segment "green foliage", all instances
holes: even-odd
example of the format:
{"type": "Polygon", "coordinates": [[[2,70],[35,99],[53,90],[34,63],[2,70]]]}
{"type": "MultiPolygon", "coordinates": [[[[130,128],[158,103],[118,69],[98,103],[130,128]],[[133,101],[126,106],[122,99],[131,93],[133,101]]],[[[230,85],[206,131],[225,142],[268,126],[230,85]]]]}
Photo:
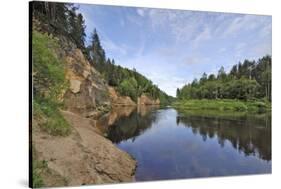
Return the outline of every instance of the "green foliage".
{"type": "Polygon", "coordinates": [[[203,76],[199,80],[195,79],[192,83],[188,84],[177,90],[177,95],[178,99],[228,99],[251,100],[265,98],[269,101],[271,101],[271,56],[266,56],[256,61],[258,62],[246,60],[242,63],[233,66],[228,75],[225,71],[223,67],[221,67],[216,77],[213,73],[208,77],[204,72],[203,76]]]}
{"type": "Polygon", "coordinates": [[[82,14],[76,12],[77,8],[74,4],[68,3],[43,2],[37,2],[32,2],[33,14],[34,17],[44,24],[40,28],[46,32],[51,33],[55,35],[62,35],[67,38],[74,43],[84,52],[86,52],[85,45],[84,46],[85,40],[85,21],[82,14]]]}
{"type": "Polygon", "coordinates": [[[68,123],[63,117],[59,111],[59,108],[60,104],[56,104],[56,102],[44,99],[35,99],[33,102],[33,117],[41,119],[40,126],[43,130],[52,135],[57,136],[57,135],[62,136],[66,136],[71,132],[70,127],[68,123]]]}
{"type": "Polygon", "coordinates": [[[130,77],[132,78],[124,79],[118,87],[118,92],[122,95],[129,96],[135,101],[137,101],[137,90],[138,84],[135,78],[134,77],[130,77]]]}
{"type": "Polygon", "coordinates": [[[44,182],[41,175],[44,170],[48,168],[47,161],[43,160],[44,161],[35,160],[35,158],[32,162],[32,168],[33,166],[32,173],[32,187],[35,188],[43,187],[44,186],[44,182]]]}
{"type": "Polygon", "coordinates": [[[55,53],[58,48],[57,41],[51,37],[46,34],[42,34],[38,32],[34,31],[32,41],[32,60],[33,68],[32,72],[33,76],[33,88],[34,96],[38,96],[42,97],[47,96],[51,98],[54,97],[54,98],[58,95],[58,89],[62,88],[65,84],[64,79],[64,69],[63,65],[59,60],[55,53]]]}
{"type": "Polygon", "coordinates": [[[181,100],[174,103],[173,102],[173,106],[180,109],[189,110],[209,110],[216,111],[237,112],[255,112],[260,113],[265,112],[271,109],[270,104],[265,102],[259,101],[249,101],[233,100],[229,99],[211,100],[204,99],[198,100],[194,99],[192,100],[181,100]]]}
{"type": "Polygon", "coordinates": [[[33,116],[40,119],[40,125],[44,130],[50,134],[55,135],[60,135],[64,136],[70,133],[70,127],[63,117],[59,111],[59,107],[62,105],[59,99],[62,91],[67,88],[67,83],[64,76],[64,66],[62,60],[57,56],[55,52],[58,47],[57,41],[51,37],[46,34],[42,34],[38,32],[34,31],[32,41],[32,54],[33,68],[32,72],[33,76],[33,116]]]}
{"type": "Polygon", "coordinates": [[[91,37],[92,41],[91,40],[91,44],[88,48],[90,51],[90,55],[92,62],[94,62],[97,67],[97,68],[99,71],[102,67],[103,69],[103,64],[105,64],[105,60],[106,60],[105,56],[105,52],[101,45],[99,37],[97,33],[96,29],[95,29],[91,37]]]}

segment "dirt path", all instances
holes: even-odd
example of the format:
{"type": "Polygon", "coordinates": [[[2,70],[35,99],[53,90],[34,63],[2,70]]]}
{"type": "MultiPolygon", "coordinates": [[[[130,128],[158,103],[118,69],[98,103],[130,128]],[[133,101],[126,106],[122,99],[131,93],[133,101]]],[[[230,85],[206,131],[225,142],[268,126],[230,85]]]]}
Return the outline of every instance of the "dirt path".
{"type": "MultiPolygon", "coordinates": [[[[96,127],[94,121],[66,111],[61,111],[66,120],[70,123],[73,128],[72,133],[66,137],[54,137],[38,130],[33,130],[33,141],[40,160],[46,160],[50,169],[57,174],[59,174],[66,181],[67,185],[99,184],[104,183],[129,182],[133,180],[136,165],[136,161],[128,154],[120,150],[110,141],[102,136],[96,127]]],[[[45,179],[48,181],[47,186],[55,186],[54,177],[53,179],[49,177],[45,179]]]]}

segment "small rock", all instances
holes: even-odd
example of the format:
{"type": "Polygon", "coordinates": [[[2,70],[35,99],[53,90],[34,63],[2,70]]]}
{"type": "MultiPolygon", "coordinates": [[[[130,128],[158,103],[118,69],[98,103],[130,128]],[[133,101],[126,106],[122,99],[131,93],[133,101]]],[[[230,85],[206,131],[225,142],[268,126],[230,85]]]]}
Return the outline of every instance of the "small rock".
{"type": "Polygon", "coordinates": [[[90,111],[92,112],[87,113],[86,117],[89,118],[90,117],[97,118],[99,116],[99,112],[95,111],[90,111]]]}
{"type": "Polygon", "coordinates": [[[70,90],[74,93],[78,93],[80,90],[81,81],[77,80],[70,80],[70,90]]]}
{"type": "Polygon", "coordinates": [[[83,73],[83,77],[86,78],[87,78],[90,73],[88,71],[84,70],[83,73]]]}

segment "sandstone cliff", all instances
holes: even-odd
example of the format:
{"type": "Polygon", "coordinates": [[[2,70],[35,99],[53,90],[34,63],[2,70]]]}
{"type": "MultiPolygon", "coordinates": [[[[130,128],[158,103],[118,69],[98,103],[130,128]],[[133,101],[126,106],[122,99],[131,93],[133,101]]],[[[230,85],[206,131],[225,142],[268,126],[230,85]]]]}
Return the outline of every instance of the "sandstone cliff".
{"type": "Polygon", "coordinates": [[[130,97],[126,96],[122,96],[119,94],[118,93],[113,87],[109,87],[108,89],[109,91],[109,95],[113,106],[135,106],[136,104],[130,97]]]}
{"type": "Polygon", "coordinates": [[[160,100],[158,99],[154,100],[147,96],[143,94],[139,97],[138,96],[137,104],[140,105],[160,105],[160,100]]]}
{"type": "Polygon", "coordinates": [[[136,161],[127,153],[119,149],[109,140],[103,137],[101,130],[99,130],[96,124],[96,119],[101,115],[110,110],[112,102],[109,93],[109,89],[106,83],[101,76],[86,59],[80,49],[76,48],[74,44],[62,37],[58,39],[60,47],[56,52],[56,56],[63,60],[64,64],[65,79],[68,85],[63,91],[59,91],[60,95],[60,100],[64,105],[63,110],[59,111],[71,127],[71,133],[67,136],[53,136],[41,129],[40,125],[42,120],[41,118],[34,118],[32,126],[32,141],[37,160],[43,162],[47,162],[47,171],[42,170],[42,176],[45,186],[79,185],[88,184],[123,182],[128,182],[133,180],[136,166],[136,161]]]}
{"type": "Polygon", "coordinates": [[[80,49],[74,48],[70,48],[70,50],[67,50],[65,58],[65,70],[66,78],[69,82],[69,90],[67,90],[64,96],[64,103],[67,110],[84,115],[92,111],[97,111],[103,109],[108,109],[110,106],[110,99],[108,95],[108,87],[106,83],[102,78],[99,72],[96,71],[85,58],[83,54],[80,49]]]}

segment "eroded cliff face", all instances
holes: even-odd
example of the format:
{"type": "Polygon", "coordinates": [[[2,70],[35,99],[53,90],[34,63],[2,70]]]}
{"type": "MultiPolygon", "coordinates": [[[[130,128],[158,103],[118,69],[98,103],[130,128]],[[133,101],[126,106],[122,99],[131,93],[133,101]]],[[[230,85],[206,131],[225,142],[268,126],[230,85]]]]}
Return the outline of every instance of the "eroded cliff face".
{"type": "Polygon", "coordinates": [[[128,96],[122,96],[119,94],[118,93],[113,87],[108,87],[109,95],[111,100],[112,106],[134,106],[137,104],[128,96]]]}
{"type": "Polygon", "coordinates": [[[106,83],[101,76],[86,59],[80,49],[76,48],[73,44],[62,37],[59,41],[61,48],[55,53],[64,60],[64,64],[65,78],[68,84],[67,88],[61,92],[60,99],[64,105],[63,109],[60,111],[64,118],[69,124],[71,128],[71,133],[67,136],[53,136],[41,130],[39,122],[33,122],[32,129],[32,141],[38,160],[47,162],[49,171],[45,171],[42,176],[44,181],[45,186],[51,187],[51,186],[74,185],[126,182],[133,181],[136,162],[129,154],[119,149],[109,140],[104,137],[96,125],[96,121],[101,115],[110,110],[112,103],[109,93],[109,89],[106,83]]]}
{"type": "Polygon", "coordinates": [[[155,100],[150,97],[146,96],[148,95],[143,94],[139,97],[137,99],[137,103],[132,100],[129,96],[122,96],[112,87],[108,87],[109,94],[111,101],[112,106],[130,106],[153,105],[160,105],[160,101],[159,99],[155,99],[155,100]]]}
{"type": "Polygon", "coordinates": [[[102,78],[99,72],[96,71],[85,58],[80,49],[75,49],[66,55],[65,62],[65,68],[66,78],[69,82],[69,90],[67,90],[64,96],[64,103],[67,110],[84,115],[89,114],[89,112],[97,111],[101,111],[103,109],[108,109],[110,106],[110,99],[108,93],[108,87],[105,82],[102,78]]]}
{"type": "Polygon", "coordinates": [[[160,100],[158,99],[155,100],[143,94],[139,97],[138,96],[137,104],[140,105],[160,105],[160,100]]]}

